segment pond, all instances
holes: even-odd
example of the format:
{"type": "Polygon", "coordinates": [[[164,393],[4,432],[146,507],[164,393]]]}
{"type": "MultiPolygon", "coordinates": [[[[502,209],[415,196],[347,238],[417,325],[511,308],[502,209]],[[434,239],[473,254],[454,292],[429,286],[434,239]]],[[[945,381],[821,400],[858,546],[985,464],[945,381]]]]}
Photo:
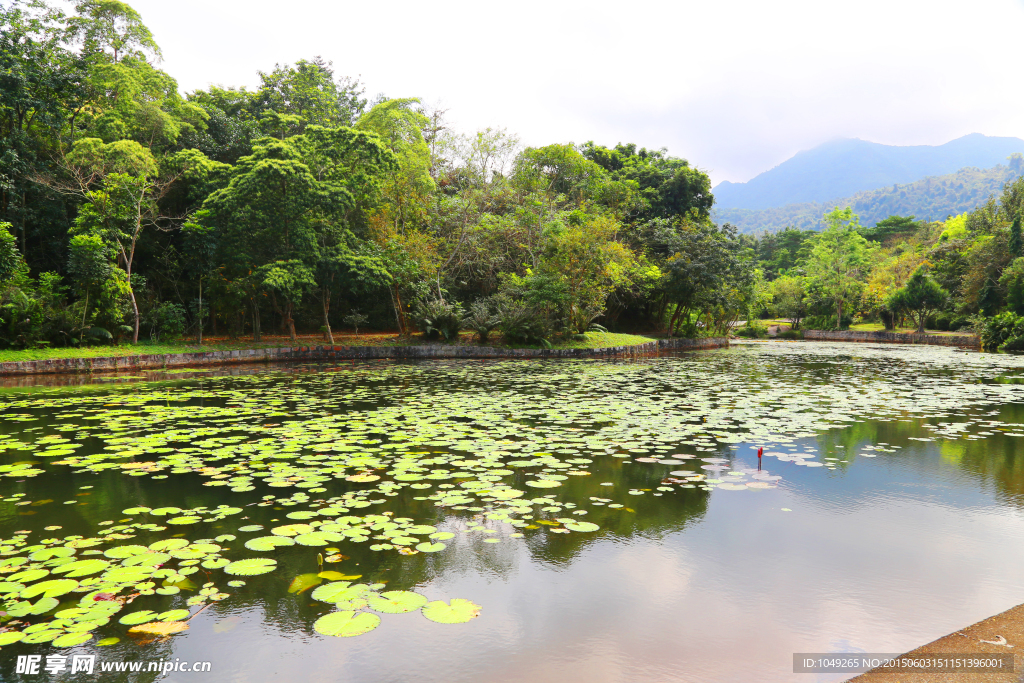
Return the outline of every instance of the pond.
{"type": "Polygon", "coordinates": [[[316,681],[825,681],[843,678],[792,673],[793,652],[902,652],[1024,601],[1024,359],[929,347],[806,343],[744,343],[725,350],[683,353],[639,360],[384,362],[180,372],[65,387],[62,379],[0,390],[0,590],[5,600],[0,680],[156,680],[155,673],[101,673],[100,666],[178,666],[159,680],[316,681]],[[17,655],[66,655],[67,671],[18,674],[17,655]],[[95,655],[94,673],[69,673],[72,655],[95,655]],[[182,672],[180,665],[209,661],[209,673],[182,672]]]}

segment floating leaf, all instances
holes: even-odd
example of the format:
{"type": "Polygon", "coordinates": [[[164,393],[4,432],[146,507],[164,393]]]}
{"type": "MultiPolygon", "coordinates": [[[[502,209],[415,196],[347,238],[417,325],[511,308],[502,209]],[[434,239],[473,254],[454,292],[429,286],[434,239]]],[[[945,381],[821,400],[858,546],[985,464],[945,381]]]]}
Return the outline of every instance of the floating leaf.
{"type": "Polygon", "coordinates": [[[423,607],[428,601],[425,596],[411,591],[401,591],[397,590],[384,592],[379,594],[373,593],[369,594],[366,599],[369,607],[375,611],[385,613],[402,613],[414,611],[423,607]]]}
{"type": "Polygon", "coordinates": [[[314,630],[323,635],[342,637],[351,637],[361,635],[373,630],[379,625],[381,621],[379,616],[369,613],[357,613],[353,611],[339,611],[330,613],[318,619],[314,624],[314,630]]]}
{"type": "Polygon", "coordinates": [[[590,532],[599,530],[600,526],[591,522],[579,521],[565,522],[565,527],[570,530],[576,532],[590,532]]]}
{"type": "Polygon", "coordinates": [[[136,612],[130,613],[122,617],[117,621],[124,625],[133,625],[140,624],[156,620],[158,614],[150,610],[142,610],[136,612]]]}
{"type": "Polygon", "coordinates": [[[72,647],[83,644],[88,641],[93,637],[91,633],[87,632],[78,632],[74,633],[67,633],[56,638],[52,641],[52,645],[56,647],[72,647]]]}
{"type": "Polygon", "coordinates": [[[113,559],[124,559],[136,555],[148,553],[151,550],[145,546],[137,545],[128,545],[110,548],[102,553],[107,557],[113,559]]]}
{"type": "Polygon", "coordinates": [[[467,622],[479,615],[481,607],[468,600],[455,598],[449,604],[442,601],[436,601],[430,602],[422,608],[422,613],[427,619],[440,623],[451,624],[467,622]]]}
{"type": "Polygon", "coordinates": [[[315,573],[305,573],[297,576],[293,579],[288,588],[288,593],[296,593],[300,594],[322,583],[322,578],[315,573]]]}
{"type": "Polygon", "coordinates": [[[416,545],[416,550],[429,553],[438,552],[446,548],[446,544],[438,542],[436,543],[430,543],[424,542],[416,545]]]}
{"type": "Polygon", "coordinates": [[[294,545],[295,541],[291,538],[280,536],[267,536],[250,539],[245,543],[245,547],[251,550],[259,552],[264,552],[271,551],[278,547],[294,545]]]}
{"type": "Polygon", "coordinates": [[[241,576],[250,576],[259,575],[271,572],[275,569],[277,564],[276,560],[265,558],[250,558],[232,562],[224,567],[225,573],[241,576]]]}
{"type": "Polygon", "coordinates": [[[16,631],[9,631],[0,633],[0,646],[6,646],[20,641],[25,637],[24,633],[16,631]]]}
{"type": "Polygon", "coordinates": [[[21,591],[20,598],[32,598],[41,595],[44,597],[58,597],[74,590],[79,587],[79,582],[73,579],[53,579],[31,585],[21,591]]]}
{"type": "Polygon", "coordinates": [[[190,615],[190,611],[186,609],[175,609],[173,610],[166,611],[157,615],[156,620],[164,622],[186,620],[190,615]]]}
{"type": "Polygon", "coordinates": [[[64,574],[70,578],[74,578],[86,576],[98,573],[110,566],[110,562],[98,559],[87,559],[73,562],[56,567],[53,571],[56,574],[64,574]]]}
{"type": "Polygon", "coordinates": [[[189,625],[182,621],[171,621],[169,622],[163,622],[147,623],[132,627],[128,632],[129,634],[140,635],[164,636],[188,630],[189,625]]]}

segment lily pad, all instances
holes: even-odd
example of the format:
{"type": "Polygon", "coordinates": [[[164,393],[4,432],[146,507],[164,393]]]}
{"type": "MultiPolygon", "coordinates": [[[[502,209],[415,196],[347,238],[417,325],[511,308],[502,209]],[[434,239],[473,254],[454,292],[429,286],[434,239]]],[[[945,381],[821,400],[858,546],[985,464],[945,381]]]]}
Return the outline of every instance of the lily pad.
{"type": "Polygon", "coordinates": [[[385,613],[402,613],[414,611],[421,608],[429,601],[424,595],[410,591],[403,591],[397,590],[384,592],[379,594],[371,593],[366,598],[369,607],[375,611],[385,613]]]}
{"type": "Polygon", "coordinates": [[[225,573],[240,576],[253,576],[268,573],[276,569],[277,561],[269,558],[250,558],[232,562],[224,567],[225,573]]]}
{"type": "Polygon", "coordinates": [[[339,637],[352,637],[362,635],[376,628],[381,622],[380,617],[374,614],[365,612],[359,613],[352,611],[336,611],[328,614],[318,619],[314,624],[314,630],[323,635],[339,637]]]}
{"type": "Polygon", "coordinates": [[[479,615],[481,607],[466,599],[454,598],[448,603],[441,601],[428,602],[422,609],[422,613],[428,619],[438,623],[453,624],[467,622],[479,615]]]}

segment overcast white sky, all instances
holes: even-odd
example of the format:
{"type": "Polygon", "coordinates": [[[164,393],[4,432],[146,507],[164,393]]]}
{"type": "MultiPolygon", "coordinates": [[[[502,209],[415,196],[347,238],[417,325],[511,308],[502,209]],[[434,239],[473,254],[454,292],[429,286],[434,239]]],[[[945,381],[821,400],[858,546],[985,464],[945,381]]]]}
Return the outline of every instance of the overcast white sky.
{"type": "Polygon", "coordinates": [[[165,55],[163,66],[186,91],[212,84],[253,86],[259,81],[255,71],[319,55],[334,62],[337,73],[362,77],[370,95],[415,96],[447,106],[451,120],[467,131],[490,125],[507,127],[529,144],[593,140],[606,145],[631,141],[647,147],[664,147],[710,173],[714,181],[744,181],[805,149],[835,137],[855,137],[888,144],[940,144],[970,132],[1024,137],[1024,3],[1019,0],[772,0],[715,0],[663,2],[540,1],[490,2],[455,0],[446,3],[297,0],[129,0],[152,30],[165,55]]]}

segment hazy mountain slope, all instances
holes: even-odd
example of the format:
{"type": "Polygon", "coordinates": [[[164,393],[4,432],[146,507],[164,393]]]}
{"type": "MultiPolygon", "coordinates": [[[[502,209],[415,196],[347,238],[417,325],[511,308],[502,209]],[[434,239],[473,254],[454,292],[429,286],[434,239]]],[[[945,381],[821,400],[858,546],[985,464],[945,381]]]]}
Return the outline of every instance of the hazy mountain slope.
{"type": "Polygon", "coordinates": [[[776,167],[759,175],[745,183],[722,182],[713,189],[718,209],[764,209],[792,204],[814,202],[819,203],[897,184],[911,183],[928,176],[949,174],[966,167],[988,168],[1004,162],[1011,154],[1024,151],[1024,140],[1007,137],[990,137],[979,134],[971,134],[939,146],[891,146],[854,139],[838,139],[799,153],[776,167]]]}
{"type": "Polygon", "coordinates": [[[808,202],[761,210],[739,209],[722,209],[715,207],[714,218],[719,223],[731,223],[743,232],[771,231],[789,226],[805,229],[820,229],[822,215],[836,206],[851,206],[865,226],[870,226],[891,215],[912,216],[927,220],[942,220],[948,215],[957,215],[974,208],[1002,190],[1004,184],[1021,173],[1022,169],[1018,162],[1011,167],[1000,165],[986,169],[964,168],[952,174],[926,178],[913,183],[898,185],[876,190],[857,193],[847,198],[822,202],[808,202]]]}

